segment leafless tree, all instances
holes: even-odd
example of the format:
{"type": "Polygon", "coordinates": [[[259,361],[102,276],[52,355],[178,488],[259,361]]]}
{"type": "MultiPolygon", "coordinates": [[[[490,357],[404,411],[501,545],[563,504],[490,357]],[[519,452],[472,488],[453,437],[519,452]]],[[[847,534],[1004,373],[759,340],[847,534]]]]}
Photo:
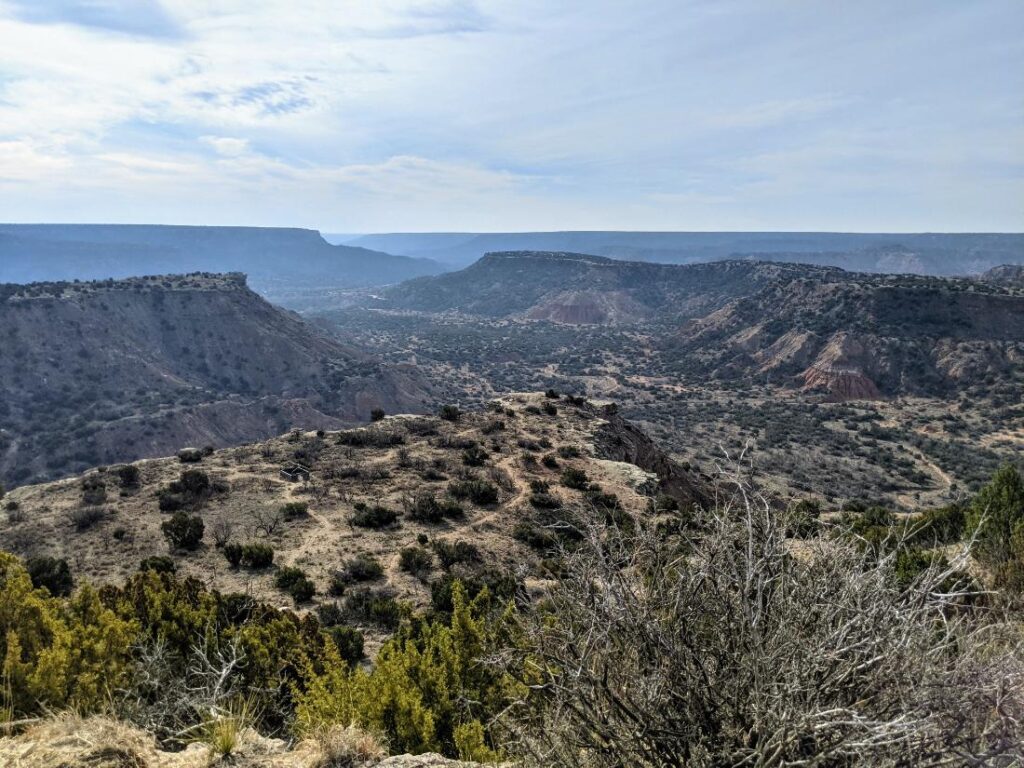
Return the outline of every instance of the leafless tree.
{"type": "Polygon", "coordinates": [[[262,507],[250,512],[252,535],[254,537],[261,535],[268,537],[272,536],[282,524],[284,521],[284,516],[280,509],[276,507],[262,507]]]}
{"type": "Polygon", "coordinates": [[[564,575],[535,610],[521,614],[522,649],[497,660],[530,682],[530,693],[495,723],[525,765],[606,767],[639,766],[1011,766],[1024,762],[1024,656],[1020,624],[998,615],[964,585],[965,550],[947,567],[933,566],[902,588],[894,577],[895,555],[872,553],[844,536],[827,535],[799,542],[786,538],[786,516],[738,479],[719,508],[704,514],[701,528],[683,536],[667,536],[642,522],[632,531],[586,525],[584,546],[566,555],[564,575]]]}
{"type": "Polygon", "coordinates": [[[234,530],[233,523],[225,518],[220,518],[213,523],[212,528],[212,533],[216,547],[222,547],[229,543],[232,538],[234,530]]]}
{"type": "Polygon", "coordinates": [[[241,644],[234,642],[215,648],[202,640],[198,641],[184,662],[162,640],[152,640],[138,649],[136,667],[132,687],[124,692],[119,702],[120,715],[151,732],[164,743],[187,743],[194,735],[194,731],[211,718],[226,711],[229,701],[238,694],[233,686],[245,660],[241,644]]]}

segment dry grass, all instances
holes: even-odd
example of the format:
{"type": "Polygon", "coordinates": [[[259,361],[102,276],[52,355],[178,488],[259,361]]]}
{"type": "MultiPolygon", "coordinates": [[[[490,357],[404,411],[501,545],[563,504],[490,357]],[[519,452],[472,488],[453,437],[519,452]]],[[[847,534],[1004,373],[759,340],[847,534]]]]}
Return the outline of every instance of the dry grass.
{"type": "Polygon", "coordinates": [[[218,712],[205,724],[202,742],[209,746],[211,759],[215,760],[229,757],[239,750],[247,734],[256,718],[252,703],[247,698],[236,698],[230,702],[224,711],[218,712]]]}
{"type": "MultiPolygon", "coordinates": [[[[376,737],[354,727],[331,729],[290,748],[286,742],[262,737],[244,725],[250,710],[240,701],[232,710],[213,720],[206,739],[178,752],[168,752],[158,749],[155,739],[146,732],[122,722],[104,717],[81,718],[73,714],[56,715],[39,721],[15,735],[0,739],[0,765],[4,768],[207,768],[213,764],[229,765],[235,768],[371,768],[386,758],[387,752],[376,737]]],[[[420,765],[413,758],[409,766],[420,765]]]]}
{"type": "Polygon", "coordinates": [[[152,736],[115,720],[101,717],[81,718],[72,714],[64,714],[42,720],[28,727],[23,733],[0,739],[0,765],[10,768],[147,768],[158,766],[189,766],[185,761],[166,762],[162,760],[152,736]]]}
{"type": "Polygon", "coordinates": [[[358,768],[369,765],[374,765],[386,757],[388,753],[379,738],[353,725],[345,727],[335,726],[315,734],[309,741],[314,744],[319,753],[313,765],[317,768],[358,768]]]}

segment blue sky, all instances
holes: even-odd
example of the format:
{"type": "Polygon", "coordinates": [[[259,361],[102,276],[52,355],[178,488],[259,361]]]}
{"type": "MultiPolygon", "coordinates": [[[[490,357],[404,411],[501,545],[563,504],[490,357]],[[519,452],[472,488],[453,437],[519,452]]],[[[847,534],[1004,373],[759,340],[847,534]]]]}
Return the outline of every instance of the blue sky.
{"type": "Polygon", "coordinates": [[[642,229],[674,230],[1024,231],[1024,4],[1019,0],[636,0],[302,0],[0,0],[0,220],[280,225],[346,232],[457,230],[642,229]]]}

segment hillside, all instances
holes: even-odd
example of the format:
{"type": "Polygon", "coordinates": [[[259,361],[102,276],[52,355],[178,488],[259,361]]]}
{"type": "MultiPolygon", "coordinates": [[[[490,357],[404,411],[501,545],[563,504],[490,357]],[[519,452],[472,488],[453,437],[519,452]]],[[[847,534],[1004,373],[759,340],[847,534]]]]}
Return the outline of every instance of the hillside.
{"type": "Polygon", "coordinates": [[[145,274],[177,274],[198,271],[247,273],[256,289],[277,300],[289,296],[290,289],[348,288],[388,284],[443,271],[443,267],[435,262],[356,247],[330,245],[314,230],[273,228],[116,225],[0,224],[0,282],[22,283],[58,280],[91,280],[126,277],[145,274]]]}
{"type": "MultiPolygon", "coordinates": [[[[316,585],[316,597],[303,608],[332,603],[331,579],[357,557],[370,557],[383,567],[381,574],[361,576],[377,592],[424,608],[431,601],[431,585],[448,572],[498,585],[502,578],[532,582],[546,578],[542,557],[561,538],[577,535],[567,528],[582,507],[594,507],[611,520],[650,513],[649,506],[659,494],[687,507],[708,503],[708,480],[672,462],[640,431],[611,412],[591,404],[529,393],[501,397],[486,409],[454,417],[391,416],[369,426],[348,431],[294,432],[257,444],[216,451],[195,464],[167,458],[136,462],[137,477],[127,484],[119,467],[51,483],[17,488],[6,496],[7,514],[0,521],[6,549],[19,555],[65,557],[76,577],[116,584],[136,570],[144,557],[171,554],[180,574],[198,576],[205,584],[225,592],[242,592],[285,607],[292,599],[273,586],[273,571],[229,567],[218,541],[270,544],[275,566],[301,566],[316,585]],[[206,527],[202,545],[195,551],[169,549],[160,527],[170,516],[160,498],[172,495],[188,513],[200,515],[206,527]],[[462,540],[472,545],[452,562],[429,560],[415,576],[401,569],[400,550],[428,541],[427,554],[462,540]],[[300,460],[313,470],[309,482],[290,482],[280,472],[300,460]],[[287,504],[302,504],[300,511],[287,512],[287,504]]],[[[349,602],[350,621],[371,637],[380,637],[389,627],[362,614],[349,602]]]]}
{"type": "Polygon", "coordinates": [[[1018,265],[1007,264],[994,267],[986,271],[979,276],[980,280],[1013,286],[1020,288],[1024,288],[1024,265],[1018,265]]]}
{"type": "Polygon", "coordinates": [[[374,308],[437,312],[456,312],[488,318],[513,317],[546,320],[570,324],[626,324],[667,317],[693,317],[715,309],[730,299],[751,293],[776,280],[811,277],[827,280],[840,279],[840,271],[826,268],[738,261],[682,266],[623,261],[584,254],[524,251],[488,254],[473,265],[458,272],[410,281],[381,291],[367,306],[374,308]]]}
{"type": "Polygon", "coordinates": [[[973,281],[906,277],[875,277],[851,274],[843,282],[825,282],[802,279],[772,284],[756,294],[736,300],[706,317],[687,324],[678,335],[674,349],[679,358],[717,378],[766,377],[841,399],[868,399],[897,394],[950,396],[973,386],[985,384],[1018,389],[1024,380],[1024,293],[973,281]]]}
{"type": "Polygon", "coordinates": [[[169,454],[188,444],[221,446],[269,436],[292,426],[333,426],[366,418],[373,407],[416,409],[424,395],[423,384],[409,371],[384,368],[370,356],[325,338],[295,316],[269,304],[246,286],[244,275],[188,274],[101,282],[0,285],[0,328],[4,328],[5,352],[0,358],[0,386],[6,395],[0,405],[0,479],[8,485],[64,474],[105,463],[169,454]]]}
{"type": "Polygon", "coordinates": [[[1024,236],[1017,234],[977,233],[946,234],[942,233],[718,232],[609,232],[568,231],[562,232],[492,233],[431,233],[375,234],[343,239],[346,244],[411,256],[424,257],[454,266],[466,266],[491,251],[573,251],[627,260],[682,264],[729,259],[742,255],[756,259],[835,266],[856,271],[881,272],[907,272],[936,275],[972,275],[1001,263],[1024,263],[1024,236]]]}

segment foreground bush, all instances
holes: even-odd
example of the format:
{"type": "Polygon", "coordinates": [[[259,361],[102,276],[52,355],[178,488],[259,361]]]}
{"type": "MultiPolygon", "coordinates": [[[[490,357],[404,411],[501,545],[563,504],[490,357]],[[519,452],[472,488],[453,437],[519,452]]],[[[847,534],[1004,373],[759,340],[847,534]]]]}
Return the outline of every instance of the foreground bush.
{"type": "Polygon", "coordinates": [[[494,627],[485,618],[486,593],[471,603],[462,589],[457,586],[454,593],[454,609],[449,623],[420,621],[383,645],[370,674],[338,661],[326,664],[324,673],[312,677],[309,687],[297,696],[296,723],[300,733],[313,733],[338,724],[358,724],[385,737],[394,753],[435,751],[469,760],[493,761],[499,755],[486,734],[484,723],[516,696],[522,695],[522,689],[509,677],[482,662],[500,637],[501,621],[494,627]]]}
{"type": "Polygon", "coordinates": [[[902,585],[895,552],[880,556],[843,538],[806,540],[795,557],[782,520],[768,505],[751,501],[706,516],[705,526],[690,538],[664,538],[642,527],[628,535],[594,524],[583,544],[565,558],[561,581],[548,593],[544,609],[523,614],[519,628],[527,643],[513,661],[538,674],[531,693],[507,721],[509,743],[534,764],[549,766],[928,765],[1011,765],[1024,758],[1024,660],[1019,629],[973,612],[958,592],[963,558],[944,570],[938,557],[912,568],[917,577],[902,585]]]}
{"type": "Polygon", "coordinates": [[[0,552],[0,712],[14,718],[37,714],[43,711],[73,707],[85,711],[94,711],[109,701],[110,696],[130,678],[130,647],[135,638],[135,625],[129,620],[123,619],[101,603],[97,591],[85,586],[67,601],[52,597],[47,590],[35,588],[27,571],[15,557],[0,552]]]}

